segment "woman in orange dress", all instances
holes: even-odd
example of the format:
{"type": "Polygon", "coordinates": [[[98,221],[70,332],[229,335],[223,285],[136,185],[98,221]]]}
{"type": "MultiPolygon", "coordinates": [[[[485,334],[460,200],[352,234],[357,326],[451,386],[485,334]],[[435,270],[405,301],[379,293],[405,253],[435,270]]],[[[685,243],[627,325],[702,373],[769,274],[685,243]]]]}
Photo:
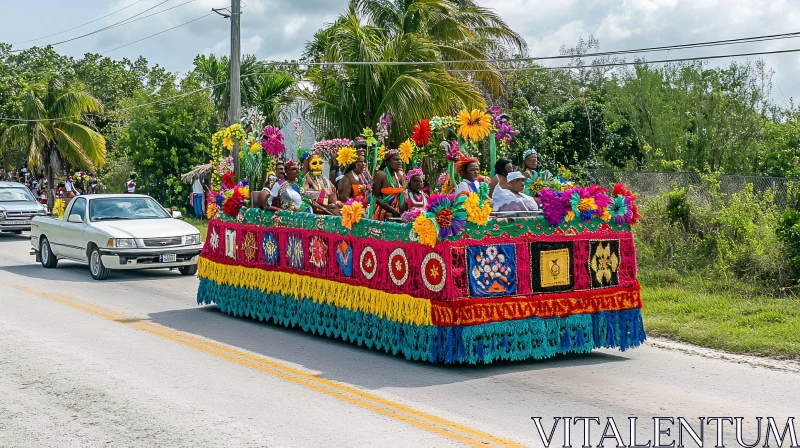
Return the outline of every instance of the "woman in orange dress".
{"type": "Polygon", "coordinates": [[[402,163],[397,149],[387,149],[384,154],[384,159],[374,177],[373,189],[372,191],[375,201],[376,207],[372,219],[382,221],[386,221],[392,218],[397,218],[401,217],[400,208],[404,202],[404,195],[406,184],[402,167],[402,163]]]}
{"type": "Polygon", "coordinates": [[[369,190],[370,186],[370,180],[366,172],[366,163],[365,158],[360,152],[357,161],[349,165],[345,169],[344,175],[337,185],[338,193],[340,202],[345,203],[352,198],[356,198],[360,200],[365,207],[368,203],[369,190]]]}

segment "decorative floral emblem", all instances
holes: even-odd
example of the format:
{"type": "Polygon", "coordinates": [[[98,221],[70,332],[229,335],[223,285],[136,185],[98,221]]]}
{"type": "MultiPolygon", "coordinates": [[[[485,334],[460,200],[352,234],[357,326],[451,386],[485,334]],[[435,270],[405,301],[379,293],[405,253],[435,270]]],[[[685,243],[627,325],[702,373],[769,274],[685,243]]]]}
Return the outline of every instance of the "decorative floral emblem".
{"type": "Polygon", "coordinates": [[[345,241],[341,241],[337,246],[336,255],[338,264],[341,270],[342,274],[346,277],[350,278],[352,276],[353,264],[353,251],[351,246],[345,241]]]}
{"type": "Polygon", "coordinates": [[[268,232],[262,235],[262,240],[265,264],[271,266],[276,264],[278,260],[278,246],[276,241],[272,232],[268,232]]]}
{"type": "Polygon", "coordinates": [[[470,293],[473,297],[484,297],[510,295],[515,294],[517,285],[516,278],[516,247],[512,244],[504,245],[472,246],[467,249],[468,253],[470,293]]]}
{"type": "Polygon", "coordinates": [[[409,271],[407,258],[402,248],[397,248],[389,255],[389,271],[390,277],[394,284],[401,287],[407,280],[409,271]]]}
{"type": "Polygon", "coordinates": [[[298,236],[290,236],[288,242],[286,252],[288,263],[290,267],[297,269],[303,269],[303,256],[304,254],[302,244],[302,238],[298,236]]]}
{"type": "Polygon", "coordinates": [[[373,248],[367,246],[362,250],[360,257],[360,268],[364,276],[367,280],[371,280],[377,272],[377,258],[373,248]]]}
{"type": "Polygon", "coordinates": [[[309,245],[309,260],[311,264],[318,268],[324,268],[327,263],[328,248],[327,244],[323,238],[319,236],[315,236],[311,238],[309,245]]]}
{"type": "Polygon", "coordinates": [[[236,239],[236,231],[233,229],[225,229],[225,252],[226,256],[232,259],[236,260],[236,252],[237,248],[236,239]]]}
{"type": "Polygon", "coordinates": [[[244,237],[242,243],[242,247],[245,257],[247,261],[253,261],[255,258],[257,250],[258,250],[256,242],[254,232],[247,232],[244,237]]]}
{"type": "Polygon", "coordinates": [[[422,277],[426,287],[433,292],[439,292],[444,288],[446,281],[446,266],[441,256],[436,253],[430,253],[424,258],[421,266],[422,270],[422,277]]]}
{"type": "Polygon", "coordinates": [[[614,286],[618,284],[618,277],[617,272],[620,266],[619,249],[619,241],[592,241],[590,245],[590,254],[589,265],[592,287],[597,288],[614,286]]]}
{"type": "Polygon", "coordinates": [[[218,232],[214,229],[211,233],[209,240],[209,243],[212,249],[215,251],[219,248],[220,238],[218,232]]]}

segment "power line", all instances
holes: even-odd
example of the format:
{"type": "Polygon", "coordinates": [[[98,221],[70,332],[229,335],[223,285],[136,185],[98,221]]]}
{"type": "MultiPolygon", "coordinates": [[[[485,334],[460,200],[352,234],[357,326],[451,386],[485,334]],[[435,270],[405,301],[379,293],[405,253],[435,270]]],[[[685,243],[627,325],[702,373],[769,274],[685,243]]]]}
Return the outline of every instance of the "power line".
{"type": "MultiPolygon", "coordinates": [[[[125,23],[132,19],[152,10],[166,3],[171,0],[165,0],[160,3],[141,12],[135,15],[128,18],[105,27],[73,38],[50,44],[47,46],[54,46],[69,42],[76,40],[105,31],[112,28],[125,23]]],[[[26,49],[16,50],[12,50],[11,53],[25,51],[31,48],[26,49]]]]}
{"type": "Polygon", "coordinates": [[[575,54],[529,57],[490,59],[454,60],[409,62],[405,61],[389,61],[385,62],[377,61],[331,62],[307,62],[302,65],[315,66],[326,66],[349,65],[353,66],[374,65],[390,66],[401,65],[434,65],[447,64],[490,63],[519,62],[545,60],[582,58],[643,53],[661,51],[678,50],[749,43],[796,38],[800,37],[800,31],[780,34],[759,36],[722,40],[644,48],[591,53],[579,55],[575,54]]]}
{"type": "Polygon", "coordinates": [[[732,58],[754,56],[782,54],[800,52],[800,48],[793,49],[766,51],[732,54],[714,55],[699,57],[694,57],[676,58],[650,61],[646,60],[642,60],[602,63],[583,66],[569,65],[565,66],[549,67],[514,67],[490,69],[459,69],[455,70],[447,69],[448,71],[457,72],[503,72],[526,71],[549,70],[561,70],[583,68],[628,66],[642,64],[655,64],[710,60],[732,58]]]}
{"type": "Polygon", "coordinates": [[[103,19],[136,5],[145,0],[138,0],[133,3],[129,5],[98,18],[93,20],[71,28],[55,33],[37,38],[24,41],[16,42],[10,44],[12,45],[16,45],[35,41],[44,39],[62,34],[74,30],[103,19]]]}
{"type": "MultiPolygon", "coordinates": [[[[800,52],[800,48],[792,49],[742,53],[669,59],[649,61],[643,60],[628,62],[604,63],[591,65],[586,67],[609,67],[626,66],[640,64],[654,64],[709,60],[727,58],[794,53],[800,52]]],[[[559,70],[563,70],[581,68],[581,66],[568,65],[552,67],[543,66],[533,67],[520,67],[500,68],[492,70],[477,69],[473,70],[447,70],[451,72],[466,72],[470,73],[481,72],[493,72],[559,70]]],[[[138,105],[112,111],[107,113],[117,113],[163,103],[229,83],[226,81],[216,84],[204,87],[185,93],[138,105]]],[[[317,63],[311,63],[283,61],[267,61],[271,66],[282,65],[309,66],[322,64],[329,65],[341,65],[353,64],[357,62],[317,63]]],[[[75,117],[65,117],[42,119],[24,119],[0,117],[0,121],[26,122],[58,121],[75,117]]],[[[263,75],[270,72],[260,72],[242,76],[245,77],[263,75]]],[[[417,65],[417,62],[397,62],[393,64],[417,65]]],[[[212,14],[213,12],[193,20],[199,20],[212,14]]],[[[182,26],[192,22],[188,22],[178,26],[182,26]]],[[[169,31],[165,30],[158,34],[169,31]]]]}
{"type": "Polygon", "coordinates": [[[159,32],[145,37],[129,43],[125,44],[104,52],[100,55],[105,55],[109,53],[117,50],[137,43],[159,35],[192,23],[207,17],[215,13],[213,12],[207,14],[194,19],[189,21],[159,32]]]}

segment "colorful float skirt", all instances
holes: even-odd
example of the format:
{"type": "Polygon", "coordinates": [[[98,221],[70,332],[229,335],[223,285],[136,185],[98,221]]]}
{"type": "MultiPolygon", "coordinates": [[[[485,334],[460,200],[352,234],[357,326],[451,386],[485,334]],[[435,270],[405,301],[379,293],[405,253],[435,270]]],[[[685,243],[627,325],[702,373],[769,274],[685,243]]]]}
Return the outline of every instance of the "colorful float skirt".
{"type": "Polygon", "coordinates": [[[490,220],[485,227],[468,223],[463,234],[437,242],[434,247],[420,244],[411,223],[386,223],[363,219],[349,229],[341,226],[341,218],[286,212],[268,212],[257,209],[243,209],[238,219],[211,220],[199,267],[198,304],[214,304],[225,313],[270,322],[404,356],[408,359],[444,363],[488,363],[500,360],[541,359],[568,353],[587,353],[597,348],[619,348],[622,352],[645,341],[633,235],[628,224],[620,225],[597,218],[551,226],[542,218],[490,220]]]}

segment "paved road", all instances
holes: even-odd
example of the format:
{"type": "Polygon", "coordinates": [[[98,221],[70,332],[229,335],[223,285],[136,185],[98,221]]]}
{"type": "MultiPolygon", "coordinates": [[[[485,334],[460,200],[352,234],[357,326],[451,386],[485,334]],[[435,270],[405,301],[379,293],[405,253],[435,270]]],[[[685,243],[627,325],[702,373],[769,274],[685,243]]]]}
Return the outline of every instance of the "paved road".
{"type": "MultiPolygon", "coordinates": [[[[542,445],[531,417],[541,415],[548,430],[554,416],[614,416],[628,444],[628,416],[640,416],[640,441],[652,437],[652,416],[700,417],[705,416],[772,416],[782,420],[796,415],[800,396],[800,375],[795,365],[777,363],[770,369],[749,361],[721,359],[712,352],[700,353],[658,342],[624,353],[600,350],[589,355],[561,357],[541,362],[501,363],[485,366],[443,366],[418,363],[296,330],[225,316],[212,307],[198,307],[195,301],[196,279],[165,271],[113,274],[106,282],[94,282],[85,267],[63,261],[56,270],[46,270],[34,263],[24,236],[0,235],[0,446],[379,446],[542,445]]],[[[582,427],[572,427],[572,446],[581,446],[582,427]]],[[[755,436],[753,419],[744,434],[755,436]]],[[[554,447],[563,445],[559,428],[554,447]]],[[[603,428],[593,427],[593,440],[603,428]]]]}

